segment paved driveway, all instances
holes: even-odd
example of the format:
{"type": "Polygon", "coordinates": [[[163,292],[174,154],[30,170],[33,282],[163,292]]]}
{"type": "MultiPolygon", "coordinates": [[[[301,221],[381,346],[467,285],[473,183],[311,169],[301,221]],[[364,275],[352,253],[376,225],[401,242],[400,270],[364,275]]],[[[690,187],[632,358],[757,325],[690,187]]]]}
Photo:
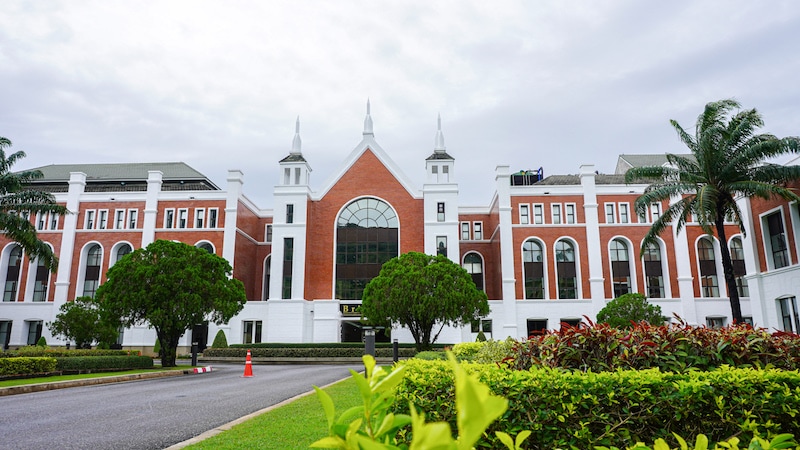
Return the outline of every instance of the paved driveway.
{"type": "Polygon", "coordinates": [[[0,449],[163,449],[244,416],[311,390],[313,385],[322,386],[349,376],[349,369],[364,370],[361,366],[305,365],[289,365],[275,366],[253,365],[253,378],[243,378],[244,364],[236,365],[214,365],[211,373],[73,388],[0,397],[0,449]]]}

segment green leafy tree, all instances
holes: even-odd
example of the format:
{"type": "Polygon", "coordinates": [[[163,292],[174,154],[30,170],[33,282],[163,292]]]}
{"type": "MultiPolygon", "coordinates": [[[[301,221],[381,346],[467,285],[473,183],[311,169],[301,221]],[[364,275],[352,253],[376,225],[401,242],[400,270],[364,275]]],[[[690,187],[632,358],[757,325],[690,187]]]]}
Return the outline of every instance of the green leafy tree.
{"type": "Polygon", "coordinates": [[[662,314],[661,306],[650,304],[644,295],[639,293],[629,293],[616,298],[607,303],[605,307],[600,310],[597,316],[597,323],[605,323],[613,327],[625,329],[633,327],[633,323],[637,323],[646,322],[653,325],[662,325],[664,321],[662,314]]]}
{"type": "Polygon", "coordinates": [[[379,326],[390,326],[398,324],[409,328],[415,340],[418,351],[429,350],[445,325],[458,326],[469,323],[476,318],[488,314],[489,308],[486,294],[477,289],[469,274],[462,267],[441,255],[433,256],[416,252],[409,252],[386,262],[382,267],[379,275],[371,280],[364,289],[361,308],[362,315],[369,323],[379,326]],[[439,330],[433,335],[434,325],[440,324],[439,330]]]}
{"type": "Polygon", "coordinates": [[[161,346],[159,356],[164,367],[175,367],[176,349],[180,338],[190,327],[208,320],[219,325],[225,323],[242,310],[246,302],[246,295],[242,282],[231,277],[232,269],[227,260],[205,250],[186,244],[163,240],[157,240],[145,248],[136,250],[116,263],[107,271],[107,281],[98,288],[96,296],[107,318],[126,327],[147,323],[154,328],[161,346]]]}
{"type": "Polygon", "coordinates": [[[54,336],[61,336],[68,340],[74,341],[77,348],[90,348],[93,342],[105,345],[114,344],[118,335],[118,328],[112,324],[107,323],[102,316],[97,303],[90,297],[84,296],[62,305],[58,314],[53,322],[48,322],[47,326],[54,336]]]}
{"type": "Polygon", "coordinates": [[[688,221],[696,220],[706,233],[719,239],[725,281],[730,299],[733,321],[742,322],[741,307],[725,230],[726,218],[738,225],[742,234],[746,233],[742,218],[742,212],[736,202],[740,198],[755,197],[766,199],[777,197],[792,201],[800,201],[800,197],[785,184],[800,179],[800,166],[785,166],[765,162],[772,158],[800,150],[800,138],[794,137],[779,138],[770,134],[756,134],[757,129],[764,125],[761,116],[755,109],[739,110],[740,104],[732,99],[708,103],[697,119],[694,135],[689,134],[674,120],[670,121],[682,141],[691,151],[691,156],[667,155],[668,164],[663,166],[632,168],[626,174],[626,182],[631,183],[644,179],[653,182],[635,202],[636,213],[643,215],[651,203],[667,200],[675,200],[653,224],[644,239],[641,254],[643,255],[648,244],[656,242],[658,236],[674,223],[679,232],[688,221]]]}
{"type": "Polygon", "coordinates": [[[21,151],[6,155],[6,149],[11,147],[11,141],[4,137],[0,137],[0,230],[11,240],[15,241],[30,258],[42,260],[47,268],[54,272],[58,262],[51,247],[39,239],[35,228],[29,218],[34,217],[38,213],[52,213],[63,215],[68,213],[66,208],[55,203],[55,199],[50,193],[29,188],[30,183],[43,177],[41,171],[33,170],[11,173],[11,167],[27,155],[21,151]]]}

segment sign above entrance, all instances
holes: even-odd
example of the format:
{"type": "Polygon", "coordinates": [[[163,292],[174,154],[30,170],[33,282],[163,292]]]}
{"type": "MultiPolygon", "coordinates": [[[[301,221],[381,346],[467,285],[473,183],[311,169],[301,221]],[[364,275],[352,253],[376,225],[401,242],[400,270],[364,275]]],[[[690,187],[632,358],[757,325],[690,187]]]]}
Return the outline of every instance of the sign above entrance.
{"type": "Polygon", "coordinates": [[[341,316],[352,317],[360,317],[361,315],[359,309],[361,304],[339,304],[341,316]]]}

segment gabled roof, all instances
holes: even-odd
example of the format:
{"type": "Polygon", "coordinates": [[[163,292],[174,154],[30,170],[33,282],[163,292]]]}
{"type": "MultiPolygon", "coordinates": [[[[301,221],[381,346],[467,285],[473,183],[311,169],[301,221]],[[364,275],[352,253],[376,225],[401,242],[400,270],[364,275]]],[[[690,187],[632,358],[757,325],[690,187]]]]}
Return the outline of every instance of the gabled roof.
{"type": "MultiPolygon", "coordinates": [[[[620,154],[618,160],[615,172],[617,174],[624,174],[629,169],[635,167],[642,167],[661,166],[668,163],[666,154],[620,154]]],[[[692,157],[692,154],[680,154],[677,156],[692,157]]]]}

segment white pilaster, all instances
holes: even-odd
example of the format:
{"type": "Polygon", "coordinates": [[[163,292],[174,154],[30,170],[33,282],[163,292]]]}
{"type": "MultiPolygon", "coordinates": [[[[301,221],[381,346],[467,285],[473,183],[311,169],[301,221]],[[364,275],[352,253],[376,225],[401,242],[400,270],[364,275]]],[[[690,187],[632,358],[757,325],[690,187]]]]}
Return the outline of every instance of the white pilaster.
{"type": "Polygon", "coordinates": [[[518,338],[517,313],[517,304],[515,288],[513,236],[512,229],[512,210],[510,196],[510,171],[508,165],[497,165],[495,179],[496,183],[499,220],[502,289],[503,319],[502,330],[496,338],[501,339],[508,337],[518,338]]]}
{"type": "Polygon", "coordinates": [[[62,232],[60,249],[58,253],[59,259],[59,264],[55,284],[54,301],[52,311],[53,320],[55,320],[55,315],[59,313],[59,308],[67,301],[72,270],[72,262],[74,250],[78,216],[80,208],[80,198],[83,193],[85,188],[87,175],[81,172],[71,172],[70,176],[66,206],[69,213],[64,216],[64,223],[62,232]]]}
{"type": "MultiPolygon", "coordinates": [[[[678,293],[681,305],[681,318],[691,325],[699,325],[695,303],[693,280],[691,269],[692,261],[690,257],[688,237],[685,229],[678,232],[676,222],[672,225],[674,245],[673,254],[676,264],[678,285],[679,289],[678,293]]],[[[675,203],[680,198],[672,198],[670,203],[675,203]]]]}
{"type": "Polygon", "coordinates": [[[222,255],[230,264],[233,268],[234,263],[238,207],[239,199],[241,196],[243,184],[243,172],[240,170],[229,170],[227,178],[227,196],[226,200],[222,255]]]}
{"type": "Polygon", "coordinates": [[[156,221],[158,209],[158,198],[161,188],[163,176],[163,172],[156,170],[148,171],[147,188],[142,231],[142,240],[141,244],[142,248],[146,247],[155,240],[155,235],[156,221]]]}
{"type": "Polygon", "coordinates": [[[584,198],[584,210],[586,230],[587,252],[587,257],[589,268],[590,296],[592,301],[592,309],[595,316],[605,305],[605,292],[602,263],[604,254],[600,240],[597,197],[594,165],[580,165],[580,177],[584,198]]]}

